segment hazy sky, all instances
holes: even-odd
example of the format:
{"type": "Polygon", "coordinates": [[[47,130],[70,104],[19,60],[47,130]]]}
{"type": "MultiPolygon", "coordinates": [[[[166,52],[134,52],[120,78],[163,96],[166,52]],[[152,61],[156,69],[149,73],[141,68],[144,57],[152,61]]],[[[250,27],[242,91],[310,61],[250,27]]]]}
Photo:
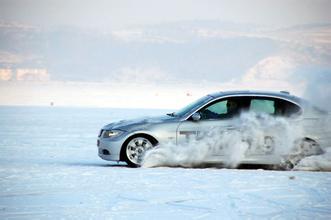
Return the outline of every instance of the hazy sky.
{"type": "MultiPolygon", "coordinates": [[[[331,23],[331,0],[152,0],[0,0],[0,22],[15,22],[28,25],[48,27],[61,26],[70,26],[71,32],[66,32],[67,28],[58,28],[59,32],[52,32],[52,29],[45,29],[42,36],[34,29],[22,32],[3,32],[4,43],[0,49],[0,59],[13,63],[18,62],[19,65],[35,66],[44,65],[51,75],[50,84],[17,83],[16,81],[0,84],[0,104],[13,105],[47,105],[51,102],[61,105],[107,106],[114,107],[166,107],[177,108],[187,102],[207,93],[219,90],[236,89],[286,90],[298,95],[304,95],[306,89],[313,92],[308,94],[323,94],[322,104],[331,97],[330,74],[330,25],[316,25],[306,29],[292,28],[290,34],[280,30],[256,37],[239,32],[233,35],[223,31],[221,25],[214,30],[194,30],[186,37],[180,32],[166,32],[162,23],[170,22],[207,20],[262,25],[280,27],[316,23],[331,23]],[[117,89],[108,85],[74,83],[70,84],[57,82],[57,80],[88,80],[93,82],[106,81],[134,82],[125,89],[120,85],[117,89]],[[92,38],[89,34],[79,37],[82,31],[71,28],[72,26],[95,29],[103,31],[112,31],[109,38],[92,38]],[[112,30],[138,25],[149,25],[158,23],[159,31],[145,33],[133,30],[112,30]],[[165,83],[162,88],[162,80],[167,81],[168,75],[171,82],[179,78],[187,84],[174,85],[165,83]],[[202,89],[200,80],[202,75],[206,85],[202,89]],[[135,83],[136,75],[145,81],[135,83]],[[20,61],[11,61],[13,57],[20,61]],[[99,39],[96,44],[93,39],[99,39]],[[197,45],[195,39],[200,39],[197,45]]],[[[6,31],[6,26],[1,29],[6,31]]],[[[177,27],[183,24],[177,23],[177,27]]]]}
{"type": "Polygon", "coordinates": [[[83,1],[79,0],[0,0],[0,20],[5,21],[15,21],[35,25],[51,26],[56,25],[73,25],[81,27],[88,27],[105,29],[112,28],[120,28],[127,25],[144,24],[152,24],[172,21],[187,20],[200,20],[215,19],[223,21],[227,21],[284,26],[307,23],[326,22],[331,23],[331,1],[327,0],[180,0],[116,0],[87,0],[83,1]]]}

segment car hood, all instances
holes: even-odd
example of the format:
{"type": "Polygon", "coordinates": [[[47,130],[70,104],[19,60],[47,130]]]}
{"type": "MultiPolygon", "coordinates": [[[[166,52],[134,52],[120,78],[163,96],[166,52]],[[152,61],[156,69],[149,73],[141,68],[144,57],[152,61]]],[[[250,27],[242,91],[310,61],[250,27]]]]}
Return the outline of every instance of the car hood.
{"type": "Polygon", "coordinates": [[[168,122],[174,121],[178,121],[179,119],[175,117],[173,117],[166,115],[161,115],[163,116],[151,117],[146,117],[129,120],[123,120],[112,123],[107,125],[102,128],[105,130],[119,130],[128,131],[137,130],[139,129],[144,130],[153,125],[168,122]]]}

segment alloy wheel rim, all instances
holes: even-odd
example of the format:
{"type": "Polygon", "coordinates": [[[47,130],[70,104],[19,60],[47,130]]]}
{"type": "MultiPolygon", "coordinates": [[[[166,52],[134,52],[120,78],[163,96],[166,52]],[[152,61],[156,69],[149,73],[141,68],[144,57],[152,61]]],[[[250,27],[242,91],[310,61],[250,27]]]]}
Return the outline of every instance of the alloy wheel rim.
{"type": "Polygon", "coordinates": [[[133,163],[139,165],[142,163],[145,152],[153,147],[152,143],[147,139],[142,137],[138,137],[133,139],[127,145],[126,153],[129,160],[133,163]]]}

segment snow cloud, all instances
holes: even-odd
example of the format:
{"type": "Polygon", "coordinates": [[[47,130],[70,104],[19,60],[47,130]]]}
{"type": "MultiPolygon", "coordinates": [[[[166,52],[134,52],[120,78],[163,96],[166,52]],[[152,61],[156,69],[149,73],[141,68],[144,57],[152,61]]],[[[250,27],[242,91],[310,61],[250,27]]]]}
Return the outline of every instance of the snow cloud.
{"type": "Polygon", "coordinates": [[[315,61],[311,58],[311,54],[298,54],[292,53],[288,54],[274,56],[270,56],[261,60],[247,71],[242,78],[241,83],[244,87],[269,90],[286,90],[294,94],[305,98],[317,105],[329,111],[331,104],[327,101],[331,99],[331,68],[327,66],[322,66],[316,65],[315,61]]]}
{"type": "Polygon", "coordinates": [[[294,170],[313,171],[331,171],[331,149],[326,149],[326,151],[324,154],[320,155],[316,155],[304,158],[294,167],[294,170]]]}

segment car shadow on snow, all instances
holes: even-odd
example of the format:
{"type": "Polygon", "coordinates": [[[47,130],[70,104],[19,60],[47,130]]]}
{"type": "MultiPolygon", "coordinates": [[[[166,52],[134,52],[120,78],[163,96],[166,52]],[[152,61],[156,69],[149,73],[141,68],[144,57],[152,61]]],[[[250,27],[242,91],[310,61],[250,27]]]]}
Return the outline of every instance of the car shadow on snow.
{"type": "MultiPolygon", "coordinates": [[[[266,170],[283,170],[285,169],[274,168],[276,167],[265,165],[244,164],[231,168],[227,167],[222,164],[214,164],[208,163],[206,164],[201,164],[193,166],[188,167],[184,166],[159,166],[161,167],[165,167],[172,168],[177,169],[175,168],[194,169],[232,169],[251,170],[257,170],[261,169],[266,170]]],[[[137,168],[133,168],[127,165],[126,163],[122,162],[116,163],[118,162],[108,163],[102,162],[98,162],[92,161],[94,162],[87,162],[89,161],[84,162],[80,161],[81,162],[67,162],[61,163],[66,166],[77,167],[95,167],[116,168],[120,168],[139,169],[137,168]]]]}
{"type": "Polygon", "coordinates": [[[214,163],[200,163],[202,164],[189,165],[191,166],[180,165],[160,166],[150,167],[153,168],[162,167],[175,168],[194,169],[227,169],[246,170],[280,170],[285,171],[286,169],[270,165],[266,165],[250,164],[241,164],[235,167],[233,167],[225,166],[224,164],[214,163]]]}
{"type": "Polygon", "coordinates": [[[112,164],[107,163],[103,163],[89,162],[67,162],[69,163],[64,163],[64,165],[78,167],[111,167],[115,168],[126,167],[128,168],[127,164],[123,163],[110,163],[112,164]]]}

